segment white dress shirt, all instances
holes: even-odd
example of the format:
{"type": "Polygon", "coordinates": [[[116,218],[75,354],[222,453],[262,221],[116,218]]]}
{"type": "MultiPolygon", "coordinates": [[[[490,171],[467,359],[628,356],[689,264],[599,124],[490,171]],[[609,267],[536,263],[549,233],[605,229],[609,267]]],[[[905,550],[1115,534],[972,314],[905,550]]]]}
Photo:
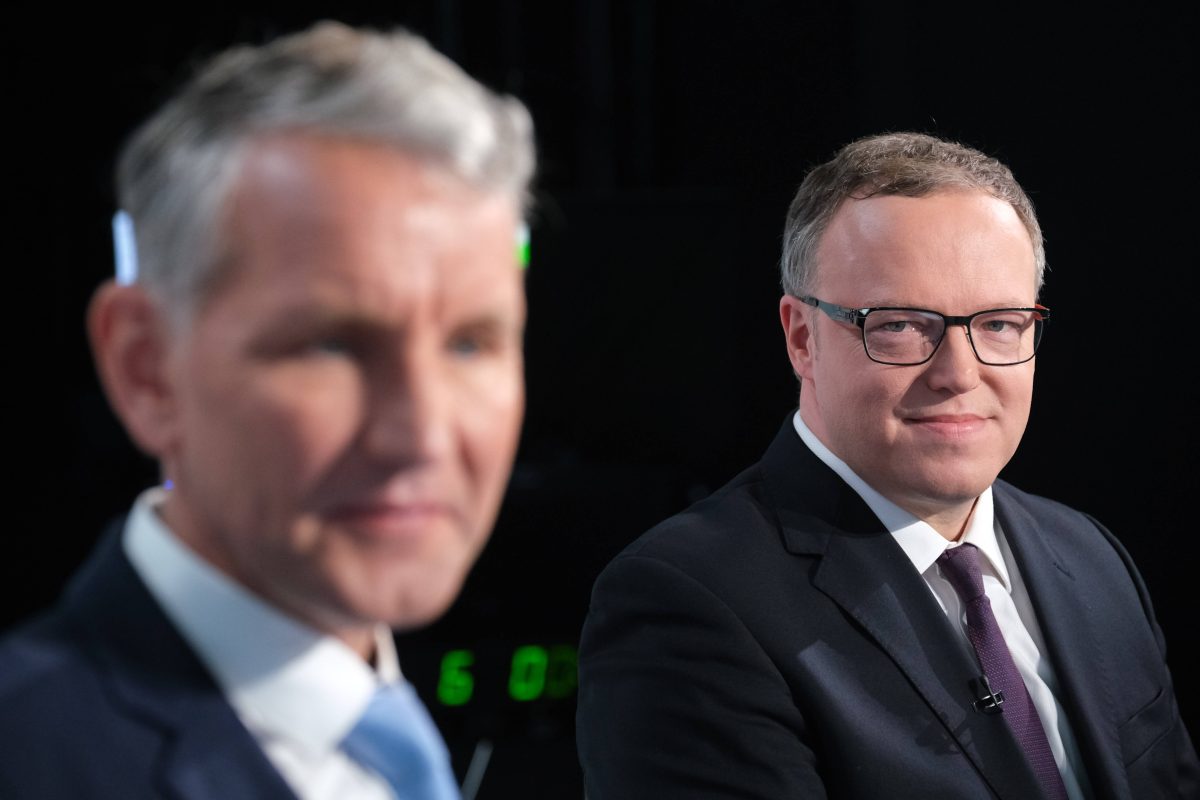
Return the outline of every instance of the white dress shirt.
{"type": "Polygon", "coordinates": [[[1086,781],[1081,757],[1068,720],[1055,694],[1059,684],[1049,659],[1043,656],[1046,647],[1027,590],[994,513],[991,486],[979,496],[964,534],[955,542],[949,542],[930,525],[901,508],[869,486],[811,432],[797,411],[793,418],[795,430],[812,452],[854,489],[886,527],[922,577],[959,634],[960,642],[973,660],[977,658],[966,634],[965,611],[951,583],[941,573],[937,560],[947,548],[970,542],[980,550],[984,588],[1003,636],[1035,706],[1070,799],[1083,800],[1087,796],[1080,784],[1086,781]]]}
{"type": "Polygon", "coordinates": [[[173,623],[209,670],[234,710],[295,793],[303,800],[396,800],[393,792],[384,779],[356,763],[338,748],[341,740],[352,729],[379,684],[402,680],[391,633],[382,625],[376,632],[376,663],[374,669],[347,645],[300,622],[269,605],[199,557],[168,529],[155,510],[165,497],[165,490],[158,488],[145,491],[135,503],[123,532],[123,548],[133,567],[173,623]]]}

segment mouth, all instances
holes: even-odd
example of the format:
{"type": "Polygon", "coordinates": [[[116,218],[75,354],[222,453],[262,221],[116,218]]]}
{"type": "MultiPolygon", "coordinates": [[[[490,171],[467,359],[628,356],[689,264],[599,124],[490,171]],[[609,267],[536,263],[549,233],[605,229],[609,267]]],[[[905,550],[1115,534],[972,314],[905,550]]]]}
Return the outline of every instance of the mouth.
{"type": "Polygon", "coordinates": [[[935,415],[908,417],[904,419],[905,424],[915,429],[946,438],[961,438],[977,433],[983,429],[988,420],[984,417],[972,414],[941,414],[935,415]]]}
{"type": "Polygon", "coordinates": [[[435,529],[453,521],[456,517],[454,510],[448,503],[437,501],[364,501],[337,505],[324,515],[327,521],[345,529],[357,538],[380,543],[414,543],[430,535],[435,529]]]}

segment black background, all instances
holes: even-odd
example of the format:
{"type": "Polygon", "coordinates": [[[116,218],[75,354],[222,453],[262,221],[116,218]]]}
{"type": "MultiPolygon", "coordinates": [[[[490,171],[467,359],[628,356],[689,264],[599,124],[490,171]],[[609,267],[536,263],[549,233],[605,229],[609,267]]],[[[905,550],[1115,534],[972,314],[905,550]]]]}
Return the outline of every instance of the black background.
{"type": "Polygon", "coordinates": [[[496,745],[479,798],[579,796],[570,699],[516,705],[502,696],[509,655],[518,644],[574,644],[592,579],[606,560],[648,526],[715,488],[758,457],[796,400],[778,329],[776,264],[786,203],[806,171],[853,137],[888,130],[921,130],[962,140],[1008,162],[1039,208],[1050,268],[1042,300],[1054,313],[1039,361],[1033,414],[1023,445],[1003,477],[1092,513],[1114,530],[1142,568],[1168,639],[1180,702],[1195,733],[1200,659],[1194,652],[1195,492],[1197,305],[1194,18],[1152,2],[1055,14],[1000,4],[969,12],[957,4],[733,2],[715,0],[269,3],[250,0],[235,7],[180,3],[154,11],[64,12],[51,4],[18,6],[7,56],[9,349],[10,527],[1,576],[5,590],[0,625],[9,626],[50,602],[108,520],[156,477],[153,465],[133,451],[98,392],[81,324],[88,295],[110,272],[111,161],[121,141],[203,58],[234,42],[257,42],[322,18],[416,29],[487,84],[525,99],[536,122],[541,160],[529,277],[528,414],[514,480],[495,535],[461,600],[441,624],[401,640],[405,668],[428,697],[442,649],[467,646],[477,651],[477,698],[459,710],[436,708],[461,772],[479,739],[496,745]]]}

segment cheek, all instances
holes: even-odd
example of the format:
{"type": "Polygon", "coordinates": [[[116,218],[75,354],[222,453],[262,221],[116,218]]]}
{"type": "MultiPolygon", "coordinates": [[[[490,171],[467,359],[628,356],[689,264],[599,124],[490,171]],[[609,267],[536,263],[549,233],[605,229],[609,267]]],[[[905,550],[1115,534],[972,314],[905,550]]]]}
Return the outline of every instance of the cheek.
{"type": "Polygon", "coordinates": [[[850,370],[843,368],[837,375],[827,405],[842,421],[842,425],[859,435],[891,425],[895,422],[894,410],[907,390],[909,382],[895,379],[900,376],[883,371],[870,369],[850,370]]]}
{"type": "Polygon", "coordinates": [[[341,457],[354,440],[361,428],[366,406],[365,396],[357,382],[332,376],[325,382],[308,388],[290,387],[261,396],[260,416],[264,419],[264,427],[304,472],[319,471],[341,457]]]}
{"type": "Polygon", "coordinates": [[[323,402],[321,396],[308,396],[302,398],[262,398],[247,416],[247,423],[255,428],[253,433],[247,433],[247,444],[252,443],[259,452],[259,460],[276,475],[255,476],[266,484],[277,482],[286,487],[288,492],[302,496],[313,489],[332,464],[336,463],[346,448],[349,435],[345,422],[347,416],[336,403],[323,402]]]}
{"type": "Polygon", "coordinates": [[[1017,439],[1021,437],[1027,425],[1032,405],[1033,377],[1033,370],[1031,366],[1026,373],[1013,375],[1011,380],[998,387],[997,391],[1005,410],[1008,426],[1011,430],[1011,435],[1017,439]]]}
{"type": "Polygon", "coordinates": [[[487,370],[486,379],[478,380],[483,376],[477,375],[460,392],[458,427],[462,435],[463,456],[471,479],[479,491],[485,495],[487,504],[497,503],[507,481],[518,441],[524,410],[524,385],[521,365],[518,360],[487,370]]]}
{"type": "MultiPolygon", "coordinates": [[[[261,368],[248,374],[246,379],[209,398],[208,408],[199,409],[200,419],[208,419],[209,437],[224,441],[237,460],[225,466],[227,471],[239,475],[244,488],[252,487],[267,506],[286,505],[310,492],[330,467],[341,458],[356,432],[363,402],[357,381],[343,370],[303,371],[280,368],[261,368]]],[[[272,508],[275,513],[287,513],[289,508],[272,508]]]]}

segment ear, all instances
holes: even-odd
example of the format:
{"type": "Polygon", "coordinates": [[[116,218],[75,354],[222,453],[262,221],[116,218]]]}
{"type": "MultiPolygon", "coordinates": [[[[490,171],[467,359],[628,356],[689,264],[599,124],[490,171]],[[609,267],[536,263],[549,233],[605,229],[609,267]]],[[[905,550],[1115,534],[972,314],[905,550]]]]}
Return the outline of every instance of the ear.
{"type": "Polygon", "coordinates": [[[174,438],[176,417],[175,391],[169,377],[170,327],[164,310],[142,287],[135,285],[119,285],[109,280],[92,297],[87,313],[88,333],[98,374],[110,404],[133,440],[144,452],[162,459],[174,438]]]}
{"type": "Polygon", "coordinates": [[[786,345],[789,359],[798,378],[811,378],[814,340],[809,307],[792,295],[784,295],[779,302],[780,318],[785,336],[786,345]]]}

